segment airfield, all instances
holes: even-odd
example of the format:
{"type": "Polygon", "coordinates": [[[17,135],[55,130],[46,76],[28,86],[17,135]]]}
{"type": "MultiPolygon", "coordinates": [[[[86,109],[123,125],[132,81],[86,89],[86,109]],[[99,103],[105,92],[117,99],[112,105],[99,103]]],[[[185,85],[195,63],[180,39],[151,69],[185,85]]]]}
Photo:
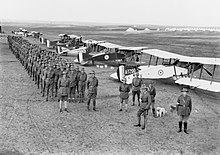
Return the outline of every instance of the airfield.
{"type": "MultiPolygon", "coordinates": [[[[118,88],[120,83],[111,79],[109,75],[116,71],[115,69],[107,68],[98,68],[95,66],[89,66],[85,67],[86,73],[94,69],[99,82],[97,101],[97,111],[86,111],[86,104],[78,103],[70,103],[69,106],[70,113],[59,113],[58,103],[57,100],[49,100],[49,102],[45,102],[45,98],[41,97],[40,91],[27,74],[25,70],[9,49],[5,38],[1,36],[0,45],[0,113],[1,117],[0,126],[0,153],[11,154],[89,154],[173,154],[181,155],[182,154],[188,155],[193,154],[220,154],[220,93],[213,93],[197,89],[190,90],[189,94],[192,98],[193,108],[189,121],[189,136],[183,133],[177,133],[178,127],[178,118],[176,112],[169,112],[170,105],[175,105],[182,87],[177,85],[171,80],[155,80],[155,86],[157,91],[156,102],[155,106],[165,107],[168,113],[165,117],[155,119],[150,111],[147,127],[147,132],[132,126],[138,122],[136,116],[138,106],[131,106],[131,94],[129,98],[129,103],[128,112],[118,112],[119,102],[119,93],[118,88]]],[[[69,33],[79,35],[87,39],[104,40],[113,43],[125,46],[144,46],[166,50],[171,52],[189,56],[220,57],[220,33],[213,33],[199,32],[195,33],[183,32],[151,32],[143,34],[128,34],[123,31],[127,29],[123,26],[93,26],[57,27],[48,26],[46,27],[23,27],[29,30],[35,30],[41,32],[49,37],[53,38],[62,33],[69,33]]],[[[9,34],[13,30],[20,28],[16,26],[3,27],[5,32],[9,34]]],[[[220,68],[218,67],[214,79],[220,81],[220,68]]],[[[38,39],[26,38],[31,42],[38,44],[44,48],[40,43],[38,39]]],[[[72,62],[75,58],[70,57],[64,57],[72,62]]]]}

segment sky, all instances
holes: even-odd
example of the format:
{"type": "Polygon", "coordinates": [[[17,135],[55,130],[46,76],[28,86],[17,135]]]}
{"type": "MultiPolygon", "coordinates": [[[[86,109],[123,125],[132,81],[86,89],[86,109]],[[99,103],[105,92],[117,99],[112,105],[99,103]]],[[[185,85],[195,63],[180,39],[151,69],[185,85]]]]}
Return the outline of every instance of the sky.
{"type": "Polygon", "coordinates": [[[131,24],[135,25],[140,24],[163,25],[178,26],[183,26],[220,27],[220,0],[1,0],[0,5],[0,22],[4,20],[14,20],[18,21],[21,20],[26,21],[30,20],[35,21],[63,21],[84,22],[101,23],[124,24],[131,24]]]}

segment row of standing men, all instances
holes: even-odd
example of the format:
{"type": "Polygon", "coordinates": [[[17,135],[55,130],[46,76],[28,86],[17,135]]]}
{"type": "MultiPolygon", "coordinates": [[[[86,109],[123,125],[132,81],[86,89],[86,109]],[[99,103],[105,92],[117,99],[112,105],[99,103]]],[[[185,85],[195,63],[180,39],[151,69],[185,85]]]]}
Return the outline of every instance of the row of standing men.
{"type": "Polygon", "coordinates": [[[39,46],[32,44],[26,40],[21,37],[15,36],[8,36],[9,47],[12,51],[16,57],[21,63],[27,71],[29,76],[30,76],[37,86],[41,91],[43,97],[46,96],[46,101],[48,101],[50,96],[53,101],[57,96],[60,103],[59,108],[60,106],[60,112],[62,112],[62,103],[64,103],[64,110],[68,112],[67,106],[67,102],[84,102],[85,98],[85,91],[87,86],[88,92],[87,101],[87,108],[89,109],[91,99],[93,103],[93,110],[96,110],[96,98],[97,94],[98,80],[95,76],[95,71],[89,72],[90,76],[88,79],[84,67],[80,71],[78,66],[75,67],[73,63],[68,62],[67,60],[62,58],[56,53],[52,51],[48,51],[40,48],[39,46]]]}

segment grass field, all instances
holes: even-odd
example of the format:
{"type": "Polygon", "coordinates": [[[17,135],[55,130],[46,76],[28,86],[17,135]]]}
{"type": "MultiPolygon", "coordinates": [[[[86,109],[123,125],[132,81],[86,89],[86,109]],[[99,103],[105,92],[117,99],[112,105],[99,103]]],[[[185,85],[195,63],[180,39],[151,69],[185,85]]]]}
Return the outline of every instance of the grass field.
{"type": "MultiPolygon", "coordinates": [[[[85,68],[86,72],[95,70],[100,83],[98,89],[97,112],[90,111],[86,111],[86,104],[73,103],[69,104],[70,113],[66,113],[60,114],[58,110],[58,102],[51,100],[47,103],[41,96],[40,92],[29,77],[19,62],[9,50],[5,40],[0,40],[0,116],[1,122],[0,127],[1,131],[0,140],[0,153],[35,154],[43,153],[44,154],[54,153],[105,154],[183,154],[187,155],[194,154],[220,154],[220,107],[219,103],[220,97],[220,93],[213,93],[200,90],[190,90],[189,94],[192,98],[193,104],[193,110],[189,122],[189,136],[182,133],[178,134],[178,118],[175,112],[171,113],[169,110],[170,105],[175,104],[180,92],[181,87],[176,85],[170,80],[159,80],[155,81],[155,86],[157,91],[156,102],[156,107],[161,106],[166,108],[168,113],[164,118],[153,118],[151,111],[148,118],[147,132],[132,126],[136,123],[137,106],[131,107],[131,94],[129,100],[129,108],[128,112],[118,112],[119,103],[118,92],[119,83],[109,78],[109,75],[115,71],[110,69],[102,69],[91,66],[85,68]]],[[[161,49],[180,54],[194,56],[220,57],[220,34],[210,33],[200,33],[160,32],[141,34],[125,34],[126,27],[122,26],[116,28],[102,27],[81,27],[77,26],[64,28],[60,27],[28,27],[25,29],[40,31],[50,37],[55,37],[60,33],[72,33],[77,35],[81,35],[86,39],[104,40],[121,45],[128,46],[144,46],[161,49]]],[[[17,27],[3,27],[6,33],[19,28],[17,27]]],[[[70,61],[74,58],[68,58],[70,61]]]]}

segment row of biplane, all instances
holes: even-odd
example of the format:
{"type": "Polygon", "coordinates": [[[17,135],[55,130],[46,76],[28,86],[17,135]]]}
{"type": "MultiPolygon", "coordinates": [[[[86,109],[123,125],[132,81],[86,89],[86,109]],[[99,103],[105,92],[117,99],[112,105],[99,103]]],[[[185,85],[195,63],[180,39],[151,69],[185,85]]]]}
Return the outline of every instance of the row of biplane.
{"type": "Polygon", "coordinates": [[[43,34],[37,31],[27,31],[27,30],[23,28],[18,28],[20,29],[16,31],[12,31],[12,34],[19,35],[26,37],[33,36],[31,37],[38,38],[42,35],[43,35],[43,34]]]}
{"type": "Polygon", "coordinates": [[[215,75],[217,67],[220,66],[220,58],[194,57],[186,56],[165,51],[157,49],[151,49],[147,47],[126,47],[103,41],[89,40],[83,40],[81,36],[72,35],[64,34],[60,34],[59,39],[55,40],[50,40],[43,37],[44,36],[39,37],[42,44],[46,44],[47,48],[55,48],[58,54],[65,55],[75,56],[78,58],[73,62],[85,65],[99,63],[105,64],[111,66],[117,66],[117,71],[109,76],[120,81],[121,81],[124,76],[127,80],[127,84],[131,84],[132,80],[134,77],[134,73],[138,72],[142,78],[153,79],[164,79],[171,78],[175,80],[175,83],[182,85],[187,85],[192,87],[215,92],[220,92],[220,81],[215,81],[215,77],[220,75],[215,75]]]}

